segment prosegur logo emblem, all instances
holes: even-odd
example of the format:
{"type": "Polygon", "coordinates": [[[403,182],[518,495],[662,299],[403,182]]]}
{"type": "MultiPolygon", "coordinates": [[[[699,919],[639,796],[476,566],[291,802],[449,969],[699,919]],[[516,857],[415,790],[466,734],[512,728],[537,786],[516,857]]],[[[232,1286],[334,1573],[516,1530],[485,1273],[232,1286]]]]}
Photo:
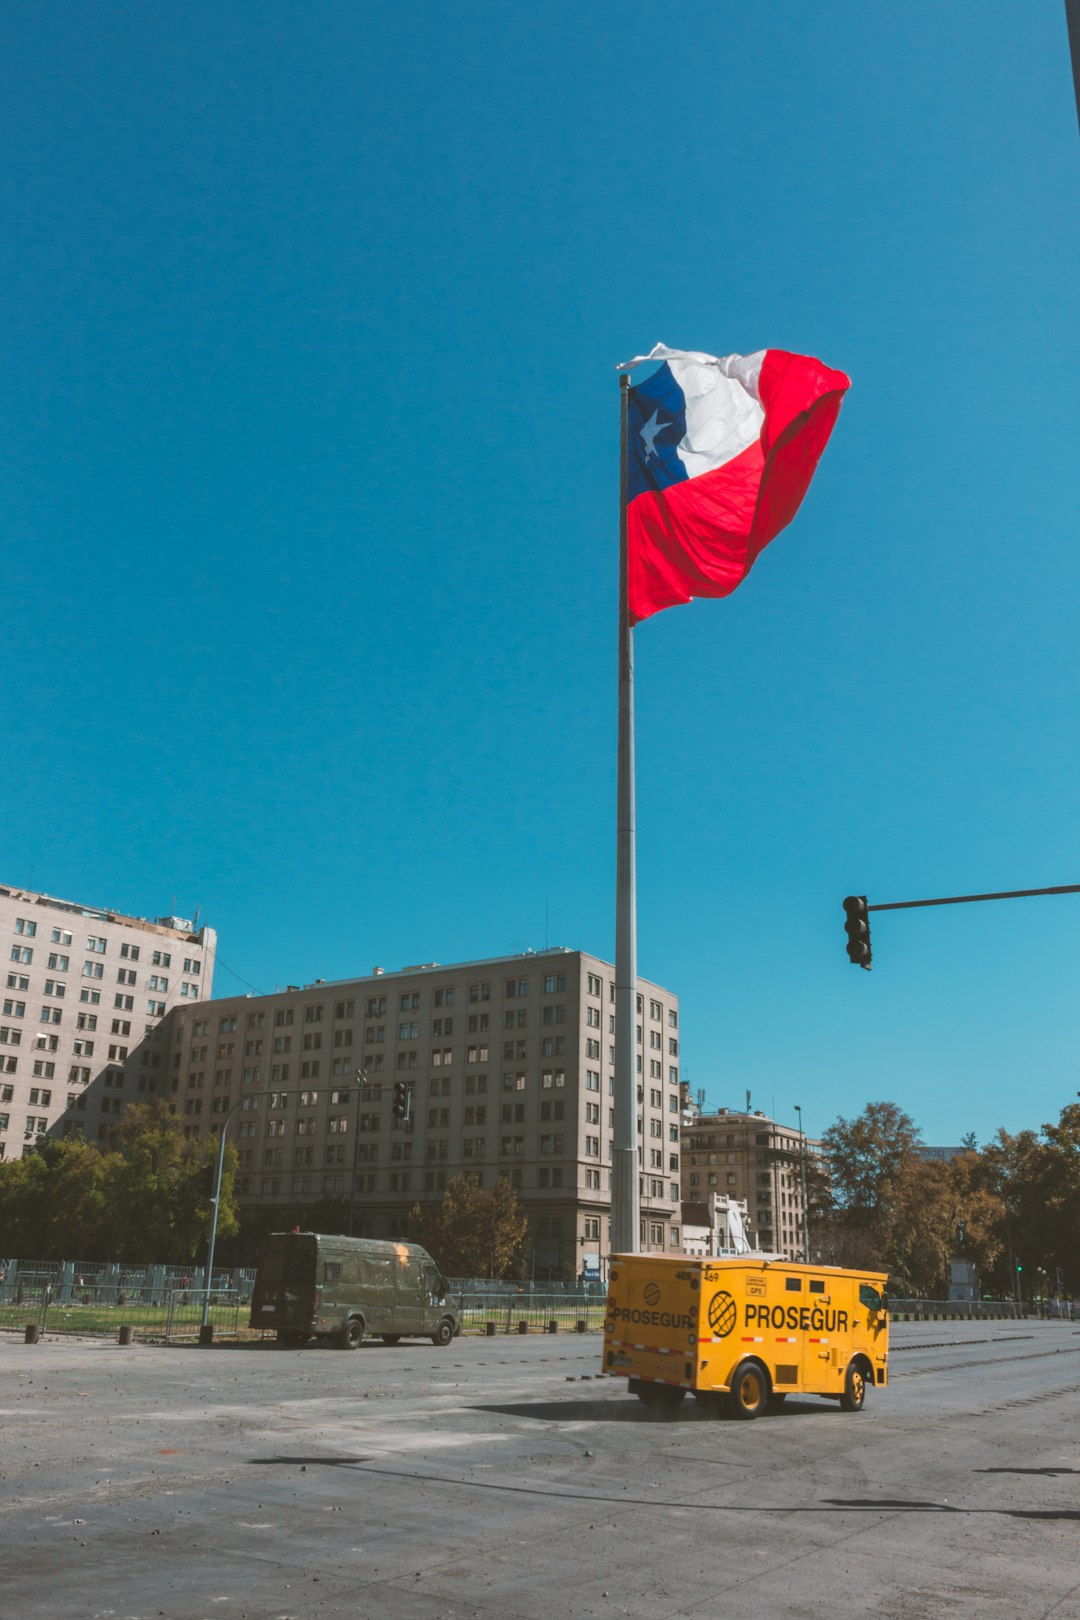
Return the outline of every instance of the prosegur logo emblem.
{"type": "Polygon", "coordinates": [[[661,1290],[658,1284],[654,1282],[650,1282],[645,1287],[643,1293],[644,1303],[651,1308],[655,1308],[659,1304],[661,1296],[661,1290]]]}
{"type": "Polygon", "coordinates": [[[735,1301],[729,1293],[720,1291],[713,1296],[708,1307],[708,1322],[713,1333],[718,1337],[726,1337],[735,1325],[737,1313],[735,1301]]]}

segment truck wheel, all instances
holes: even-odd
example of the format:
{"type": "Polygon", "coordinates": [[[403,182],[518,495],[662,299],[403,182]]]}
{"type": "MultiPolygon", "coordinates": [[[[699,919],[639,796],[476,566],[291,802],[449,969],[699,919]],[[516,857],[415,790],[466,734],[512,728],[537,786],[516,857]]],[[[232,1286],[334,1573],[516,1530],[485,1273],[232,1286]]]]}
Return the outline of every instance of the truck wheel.
{"type": "Polygon", "coordinates": [[[844,1392],[840,1397],[840,1406],[843,1411],[854,1413],[862,1410],[865,1403],[866,1385],[865,1376],[861,1367],[853,1362],[847,1367],[844,1392]]]}
{"type": "Polygon", "coordinates": [[[760,1415],[768,1403],[769,1387],[767,1375],[759,1363],[749,1360],[739,1364],[732,1378],[729,1396],[729,1409],[736,1418],[746,1420],[754,1419],[760,1415]]]}
{"type": "Polygon", "coordinates": [[[341,1331],[338,1342],[340,1348],[354,1350],[360,1346],[364,1335],[364,1321],[360,1318],[350,1318],[345,1324],[341,1331]]]}
{"type": "Polygon", "coordinates": [[[454,1325],[449,1319],[445,1319],[439,1323],[436,1331],[431,1335],[433,1344],[439,1347],[446,1347],[451,1343],[454,1336],[454,1325]]]}

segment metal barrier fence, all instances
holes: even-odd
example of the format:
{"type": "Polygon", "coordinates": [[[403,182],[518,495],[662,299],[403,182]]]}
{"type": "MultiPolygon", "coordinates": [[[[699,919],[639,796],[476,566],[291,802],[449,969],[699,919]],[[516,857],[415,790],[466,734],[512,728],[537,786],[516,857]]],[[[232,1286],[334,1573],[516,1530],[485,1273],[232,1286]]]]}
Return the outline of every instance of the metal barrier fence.
{"type": "Polygon", "coordinates": [[[215,1268],[213,1279],[206,1278],[204,1267],[169,1265],[126,1265],[118,1263],[0,1259],[0,1308],[36,1299],[47,1289],[52,1301],[66,1305],[101,1306],[112,1304],[165,1304],[173,1291],[205,1289],[210,1283],[217,1289],[235,1289],[242,1299],[249,1301],[255,1278],[255,1269],[215,1268]]]}
{"type": "MultiPolygon", "coordinates": [[[[49,1283],[35,1287],[25,1283],[18,1298],[0,1302],[0,1329],[95,1337],[121,1337],[166,1343],[179,1343],[200,1338],[205,1289],[172,1289],[163,1296],[149,1300],[116,1298],[57,1300],[49,1283]]],[[[248,1303],[237,1290],[220,1288],[210,1291],[208,1319],[216,1337],[236,1338],[260,1335],[247,1329],[248,1303]]]]}
{"type": "MultiPolygon", "coordinates": [[[[148,1299],[110,1291],[98,1298],[98,1290],[73,1298],[58,1298],[51,1282],[34,1282],[24,1274],[22,1287],[0,1302],[0,1330],[117,1338],[126,1330],[126,1338],[168,1344],[200,1341],[203,1306],[208,1291],[191,1287],[175,1288],[148,1299]]],[[[605,1296],[594,1293],[484,1290],[454,1294],[459,1303],[462,1334],[484,1336],[530,1333],[595,1332],[603,1327],[605,1296]]],[[[249,1299],[237,1289],[216,1288],[209,1291],[209,1319],[214,1341],[271,1338],[273,1334],[248,1326],[249,1299]]]]}
{"type": "Polygon", "coordinates": [[[1039,1314],[1033,1305],[1021,1306],[1014,1301],[970,1301],[907,1299],[889,1296],[889,1314],[893,1321],[966,1320],[1009,1320],[1022,1319],[1025,1314],[1039,1314]]]}
{"type": "Polygon", "coordinates": [[[560,1292],[494,1292],[486,1290],[456,1294],[461,1307],[462,1334],[500,1334],[571,1331],[591,1332],[603,1329],[606,1294],[560,1292]]]}

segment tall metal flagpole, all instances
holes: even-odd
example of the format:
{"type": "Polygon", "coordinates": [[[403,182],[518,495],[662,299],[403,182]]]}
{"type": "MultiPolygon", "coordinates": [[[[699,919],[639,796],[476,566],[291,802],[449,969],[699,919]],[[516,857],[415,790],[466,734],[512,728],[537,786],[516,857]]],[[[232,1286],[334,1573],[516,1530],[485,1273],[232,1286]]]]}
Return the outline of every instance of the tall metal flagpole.
{"type": "Polygon", "coordinates": [[[634,762],[633,637],[628,604],[628,545],[627,541],[629,376],[620,376],[620,537],[618,695],[615,1078],[612,1172],[612,1253],[634,1253],[640,1250],[640,1195],[637,1157],[636,998],[636,840],[634,762]]]}

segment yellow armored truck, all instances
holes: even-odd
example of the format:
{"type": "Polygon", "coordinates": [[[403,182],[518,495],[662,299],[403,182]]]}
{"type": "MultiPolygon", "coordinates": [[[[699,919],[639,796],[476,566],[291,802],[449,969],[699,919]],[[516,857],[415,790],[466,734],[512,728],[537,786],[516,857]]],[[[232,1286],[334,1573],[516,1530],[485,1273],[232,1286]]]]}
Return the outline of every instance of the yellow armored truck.
{"type": "Polygon", "coordinates": [[[607,1375],[628,1377],[629,1391],[650,1406],[674,1408],[690,1390],[700,1401],[727,1408],[736,1418],[751,1419],[790,1394],[811,1394],[837,1400],[846,1412],[862,1410],[867,1386],[885,1387],[888,1381],[888,1322],[885,1274],[803,1264],[753,1254],[736,1258],[689,1258],[636,1255],[611,1256],[602,1366],[607,1375]]]}

